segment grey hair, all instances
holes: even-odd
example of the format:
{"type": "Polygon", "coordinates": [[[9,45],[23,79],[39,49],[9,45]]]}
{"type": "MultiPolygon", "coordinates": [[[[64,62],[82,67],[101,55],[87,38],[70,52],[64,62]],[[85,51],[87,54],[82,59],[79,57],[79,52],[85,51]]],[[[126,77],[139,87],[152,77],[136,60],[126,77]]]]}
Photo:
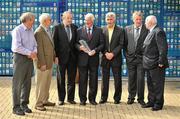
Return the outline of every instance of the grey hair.
{"type": "Polygon", "coordinates": [[[110,17],[112,17],[116,19],[116,14],[113,12],[108,12],[106,15],[106,19],[110,17]]]}
{"type": "Polygon", "coordinates": [[[46,19],[51,18],[50,14],[46,13],[42,13],[39,17],[39,20],[40,24],[43,24],[46,19]]]}
{"type": "Polygon", "coordinates": [[[28,22],[26,21],[31,20],[35,18],[35,15],[33,13],[29,12],[26,12],[22,14],[20,18],[20,21],[23,23],[28,22]]]}
{"type": "Polygon", "coordinates": [[[154,25],[157,24],[157,20],[156,16],[152,15],[148,15],[150,16],[147,16],[145,22],[150,21],[152,21],[150,22],[154,25]]]}
{"type": "Polygon", "coordinates": [[[93,22],[94,22],[95,18],[93,14],[91,13],[87,13],[85,16],[85,22],[88,18],[89,19],[93,22]]]}
{"type": "Polygon", "coordinates": [[[63,20],[65,18],[67,14],[71,14],[73,17],[73,13],[69,10],[64,12],[63,11],[62,18],[63,20]]]}
{"type": "Polygon", "coordinates": [[[143,13],[140,11],[135,11],[134,13],[133,11],[132,18],[134,20],[136,16],[140,16],[143,20],[143,13]]]}

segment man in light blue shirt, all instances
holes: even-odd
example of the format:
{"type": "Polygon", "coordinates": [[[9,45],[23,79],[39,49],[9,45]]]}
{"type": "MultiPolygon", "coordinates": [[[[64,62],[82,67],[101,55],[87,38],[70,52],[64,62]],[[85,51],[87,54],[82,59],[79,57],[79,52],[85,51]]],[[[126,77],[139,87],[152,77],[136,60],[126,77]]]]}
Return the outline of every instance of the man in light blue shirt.
{"type": "Polygon", "coordinates": [[[27,12],[28,13],[23,13],[20,19],[22,23],[18,26],[12,31],[12,46],[11,48],[14,54],[13,55],[13,76],[12,85],[13,105],[13,113],[17,115],[25,115],[25,111],[27,113],[32,113],[31,109],[28,108],[30,91],[31,87],[31,79],[33,71],[33,60],[35,60],[37,56],[37,45],[32,28],[34,23],[35,17],[33,13],[27,12]]]}

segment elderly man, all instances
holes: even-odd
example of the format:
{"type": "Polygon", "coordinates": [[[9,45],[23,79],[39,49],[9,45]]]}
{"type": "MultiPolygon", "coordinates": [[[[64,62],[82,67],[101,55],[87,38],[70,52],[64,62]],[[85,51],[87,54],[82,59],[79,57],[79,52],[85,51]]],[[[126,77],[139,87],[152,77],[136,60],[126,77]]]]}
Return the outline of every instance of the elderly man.
{"type": "Polygon", "coordinates": [[[72,25],[73,14],[69,11],[65,11],[62,16],[62,23],[55,26],[54,29],[53,36],[55,47],[55,49],[56,55],[59,61],[59,68],[61,76],[61,79],[57,81],[58,90],[59,104],[59,105],[63,105],[64,103],[65,97],[66,95],[65,80],[67,76],[67,101],[71,104],[76,104],[75,100],[74,102],[75,88],[75,81],[77,66],[77,50],[75,47],[75,43],[77,32],[77,26],[73,24],[72,25]],[[66,76],[66,71],[67,71],[67,75],[66,76]]]}
{"type": "Polygon", "coordinates": [[[128,90],[129,94],[127,104],[133,104],[135,99],[136,94],[137,96],[137,100],[140,105],[145,105],[144,98],[144,91],[145,85],[144,72],[142,63],[143,47],[143,43],[147,35],[148,31],[145,26],[142,22],[143,16],[141,12],[139,11],[135,11],[133,14],[133,20],[134,24],[131,25],[126,27],[125,30],[125,40],[124,44],[125,54],[127,64],[128,72],[128,90]]]}
{"type": "Polygon", "coordinates": [[[53,41],[49,27],[51,24],[51,18],[49,14],[45,13],[42,13],[39,18],[40,26],[36,29],[35,33],[35,37],[38,45],[37,50],[38,51],[37,58],[34,63],[36,68],[36,73],[35,77],[36,83],[36,102],[35,109],[42,111],[44,111],[47,109],[43,106],[53,106],[56,104],[49,101],[48,102],[49,94],[49,90],[51,82],[52,72],[53,60],[54,62],[55,56],[54,45],[53,41]]]}
{"type": "Polygon", "coordinates": [[[31,79],[33,71],[33,59],[36,59],[37,49],[37,45],[36,41],[34,37],[33,29],[32,28],[34,23],[35,17],[33,13],[27,12],[28,13],[23,13],[20,19],[22,23],[18,26],[12,31],[12,46],[11,48],[14,54],[13,55],[13,67],[14,69],[12,83],[13,106],[13,113],[19,115],[25,115],[25,111],[27,113],[32,113],[31,109],[28,108],[30,91],[31,87],[31,79]]]}
{"type": "Polygon", "coordinates": [[[85,26],[82,27],[78,29],[76,46],[79,52],[78,57],[78,66],[80,79],[79,80],[79,89],[80,105],[86,105],[86,99],[87,101],[86,93],[87,95],[87,90],[88,74],[89,76],[89,96],[88,94],[89,102],[93,105],[97,105],[96,100],[97,91],[98,83],[98,75],[99,57],[99,52],[103,49],[104,43],[104,41],[102,31],[101,29],[95,26],[94,25],[94,15],[90,13],[89,13],[85,15],[85,26]],[[80,45],[80,40],[82,40],[86,43],[81,44],[80,45]]]}
{"type": "Polygon", "coordinates": [[[169,66],[167,56],[168,46],[165,33],[157,24],[157,20],[155,16],[151,15],[146,18],[145,23],[146,27],[150,32],[147,36],[144,42],[144,49],[143,62],[143,66],[147,71],[147,76],[148,94],[148,103],[145,103],[147,104],[141,107],[145,108],[152,107],[152,111],[157,111],[162,109],[164,104],[164,92],[165,74],[165,69],[169,66]]]}
{"type": "Polygon", "coordinates": [[[105,46],[103,52],[102,60],[101,64],[102,68],[102,76],[101,97],[100,104],[107,102],[109,87],[110,68],[112,68],[112,70],[114,78],[114,85],[115,89],[114,98],[114,104],[119,104],[121,99],[122,87],[121,72],[122,56],[121,51],[123,47],[124,38],[124,34],[123,29],[119,27],[115,24],[116,20],[116,16],[115,13],[111,12],[110,12],[106,14],[106,20],[107,26],[103,27],[103,33],[105,37],[105,46]]]}

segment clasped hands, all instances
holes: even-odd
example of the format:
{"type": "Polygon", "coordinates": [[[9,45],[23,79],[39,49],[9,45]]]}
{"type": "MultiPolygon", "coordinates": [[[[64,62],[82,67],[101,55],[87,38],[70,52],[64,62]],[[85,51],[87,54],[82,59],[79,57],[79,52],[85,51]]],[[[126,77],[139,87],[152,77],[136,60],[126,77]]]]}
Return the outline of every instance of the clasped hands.
{"type": "Polygon", "coordinates": [[[80,46],[80,50],[86,53],[90,56],[91,56],[95,55],[96,51],[94,50],[89,51],[89,50],[82,45],[80,46]]]}

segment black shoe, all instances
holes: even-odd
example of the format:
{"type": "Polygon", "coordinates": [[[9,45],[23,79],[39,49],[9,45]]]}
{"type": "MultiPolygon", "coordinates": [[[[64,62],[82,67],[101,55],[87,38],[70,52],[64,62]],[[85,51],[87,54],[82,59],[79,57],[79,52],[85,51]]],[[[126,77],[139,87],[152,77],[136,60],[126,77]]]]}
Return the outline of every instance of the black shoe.
{"type": "Polygon", "coordinates": [[[90,101],[90,104],[95,105],[97,105],[97,102],[95,101],[90,101]]]}
{"type": "Polygon", "coordinates": [[[128,99],[127,104],[129,104],[129,105],[134,103],[134,100],[132,99],[128,99]]]}
{"type": "Polygon", "coordinates": [[[106,100],[102,100],[102,98],[99,102],[99,104],[103,104],[107,102],[106,100]]]}
{"type": "Polygon", "coordinates": [[[55,103],[51,102],[47,101],[49,102],[44,103],[43,106],[55,106],[55,103]]]}
{"type": "Polygon", "coordinates": [[[119,104],[121,102],[119,101],[114,101],[114,104],[119,104]]]}
{"type": "Polygon", "coordinates": [[[60,105],[64,105],[64,101],[59,101],[58,105],[59,104],[60,105]]]}
{"type": "Polygon", "coordinates": [[[14,114],[22,116],[25,115],[25,112],[20,108],[16,109],[14,109],[13,111],[13,115],[14,114]]]}
{"type": "Polygon", "coordinates": [[[79,103],[81,104],[79,105],[85,106],[86,104],[87,103],[83,101],[79,103]]]}
{"type": "Polygon", "coordinates": [[[153,108],[152,106],[152,111],[155,111],[162,110],[162,107],[160,107],[154,106],[153,108]]]}
{"type": "Polygon", "coordinates": [[[24,112],[28,113],[32,113],[32,110],[26,105],[27,106],[22,106],[21,108],[24,112]]]}
{"type": "Polygon", "coordinates": [[[76,104],[76,102],[74,100],[70,101],[72,100],[67,101],[71,104],[76,104]]]}
{"type": "Polygon", "coordinates": [[[137,102],[142,106],[147,104],[142,100],[137,102]]]}
{"type": "Polygon", "coordinates": [[[146,104],[141,106],[143,108],[147,108],[155,106],[153,105],[155,104],[149,102],[147,103],[146,104]]]}

